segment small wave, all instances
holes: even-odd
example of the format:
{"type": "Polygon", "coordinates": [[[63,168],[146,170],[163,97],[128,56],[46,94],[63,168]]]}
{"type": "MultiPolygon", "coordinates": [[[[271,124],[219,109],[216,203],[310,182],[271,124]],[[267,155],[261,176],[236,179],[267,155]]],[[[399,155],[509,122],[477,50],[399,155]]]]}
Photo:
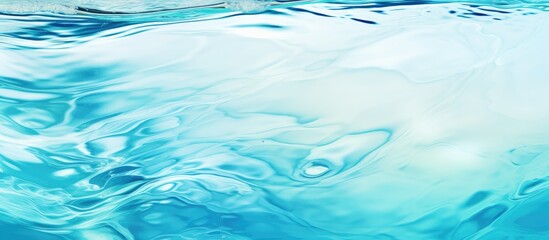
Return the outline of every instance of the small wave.
{"type": "MultiPolygon", "coordinates": [[[[387,0],[374,1],[368,0],[342,0],[338,1],[320,0],[227,0],[223,1],[217,0],[171,0],[163,1],[157,0],[153,1],[131,0],[77,0],[73,1],[63,0],[23,0],[15,2],[10,0],[0,0],[0,13],[25,14],[30,14],[46,12],[50,13],[69,14],[106,14],[110,15],[123,14],[133,14],[154,13],[178,10],[195,9],[207,9],[207,11],[214,9],[222,9],[233,11],[251,13],[263,11],[267,9],[271,6],[285,6],[298,4],[331,3],[353,5],[361,5],[366,4],[374,6],[401,5],[417,5],[439,3],[453,3],[456,1],[444,0],[417,1],[387,0]]],[[[527,0],[529,1],[515,0],[487,1],[485,0],[470,0],[468,1],[460,1],[460,3],[484,6],[491,6],[505,8],[514,8],[519,7],[530,8],[534,8],[547,11],[549,0],[527,0]]]]}

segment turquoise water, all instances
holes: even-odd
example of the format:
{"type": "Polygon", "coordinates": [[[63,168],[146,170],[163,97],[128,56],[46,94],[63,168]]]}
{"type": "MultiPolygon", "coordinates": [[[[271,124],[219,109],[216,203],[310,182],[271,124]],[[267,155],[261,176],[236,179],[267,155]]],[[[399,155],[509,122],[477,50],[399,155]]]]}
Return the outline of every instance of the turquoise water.
{"type": "Polygon", "coordinates": [[[549,239],[549,17],[547,1],[417,1],[164,1],[30,1],[0,0],[0,239],[321,239],[549,239]]]}

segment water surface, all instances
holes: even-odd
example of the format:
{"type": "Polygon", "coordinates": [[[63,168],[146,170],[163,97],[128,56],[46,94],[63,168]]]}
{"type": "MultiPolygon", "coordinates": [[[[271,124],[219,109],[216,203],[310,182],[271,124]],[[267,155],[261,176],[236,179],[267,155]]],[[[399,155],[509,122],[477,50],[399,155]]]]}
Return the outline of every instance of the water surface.
{"type": "Polygon", "coordinates": [[[549,54],[549,18],[546,1],[418,1],[186,1],[0,1],[0,229],[5,239],[546,239],[549,235],[549,54]]]}

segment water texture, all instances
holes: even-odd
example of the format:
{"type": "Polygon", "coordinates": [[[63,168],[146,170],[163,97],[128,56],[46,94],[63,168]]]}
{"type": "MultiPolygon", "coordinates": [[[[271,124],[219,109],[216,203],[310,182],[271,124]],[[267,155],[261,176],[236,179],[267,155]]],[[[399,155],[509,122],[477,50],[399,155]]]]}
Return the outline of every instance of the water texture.
{"type": "Polygon", "coordinates": [[[0,1],[0,218],[1,239],[372,239],[549,239],[549,22],[548,1],[395,1],[71,1],[0,1]]]}

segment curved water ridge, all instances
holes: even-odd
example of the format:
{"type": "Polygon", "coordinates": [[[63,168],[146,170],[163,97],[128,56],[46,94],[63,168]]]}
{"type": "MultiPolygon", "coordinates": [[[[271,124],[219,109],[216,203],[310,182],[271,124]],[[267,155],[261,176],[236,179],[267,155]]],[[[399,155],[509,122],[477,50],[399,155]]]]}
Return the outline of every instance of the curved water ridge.
{"type": "MultiPolygon", "coordinates": [[[[7,239],[460,239],[545,238],[549,233],[546,217],[549,213],[549,154],[548,63],[549,16],[542,8],[504,7],[456,3],[432,4],[388,4],[359,1],[316,3],[306,1],[251,14],[214,11],[211,5],[193,18],[168,18],[146,15],[146,21],[77,14],[17,14],[0,14],[0,228],[7,239]]],[[[126,6],[143,6],[154,1],[133,1],[126,6]]]]}
{"type": "MultiPolygon", "coordinates": [[[[259,0],[158,0],[154,1],[134,0],[19,0],[15,2],[11,0],[0,0],[0,12],[9,13],[26,13],[49,12],[68,14],[132,14],[155,13],[167,11],[195,9],[205,9],[207,12],[214,9],[228,9],[233,11],[252,12],[264,11],[270,7],[300,4],[328,3],[347,4],[353,5],[360,4],[379,5],[377,6],[390,5],[410,5],[444,3],[452,3],[456,1],[442,0],[428,0],[414,1],[392,0],[380,0],[376,1],[368,0],[259,0]]],[[[521,7],[527,7],[547,9],[547,0],[467,0],[458,2],[478,5],[504,7],[508,8],[521,7]]]]}

